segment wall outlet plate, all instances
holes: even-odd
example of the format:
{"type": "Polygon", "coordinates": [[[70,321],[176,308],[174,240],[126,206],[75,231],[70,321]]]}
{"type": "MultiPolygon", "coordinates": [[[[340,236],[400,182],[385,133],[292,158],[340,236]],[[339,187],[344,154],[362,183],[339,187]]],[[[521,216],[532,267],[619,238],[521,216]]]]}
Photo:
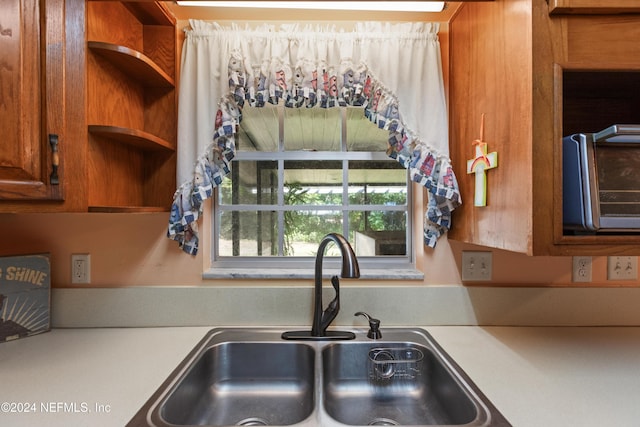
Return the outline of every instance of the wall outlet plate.
{"type": "Polygon", "coordinates": [[[573,256],[572,282],[592,282],[592,256],[573,256]]]}
{"type": "Polygon", "coordinates": [[[90,274],[90,254],[71,254],[71,280],[72,284],[90,284],[91,279],[90,274]]]}
{"type": "Polygon", "coordinates": [[[608,256],[607,277],[608,280],[637,280],[638,276],[637,256],[608,256]]]}
{"type": "Polygon", "coordinates": [[[492,252],[488,251],[462,251],[462,258],[461,277],[463,281],[490,281],[492,277],[492,252]]]}

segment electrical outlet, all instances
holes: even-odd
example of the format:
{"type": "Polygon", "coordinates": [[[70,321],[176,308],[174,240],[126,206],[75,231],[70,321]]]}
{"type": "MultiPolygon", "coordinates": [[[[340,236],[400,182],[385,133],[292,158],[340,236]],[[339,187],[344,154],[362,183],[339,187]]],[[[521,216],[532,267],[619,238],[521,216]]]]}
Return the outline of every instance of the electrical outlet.
{"type": "Polygon", "coordinates": [[[90,284],[90,254],[71,254],[71,282],[74,284],[90,284]]]}
{"type": "Polygon", "coordinates": [[[492,252],[488,251],[462,251],[462,281],[490,281],[492,276],[492,252]]]}
{"type": "Polygon", "coordinates": [[[588,256],[574,256],[573,259],[572,282],[592,282],[592,257],[588,256]]]}
{"type": "Polygon", "coordinates": [[[608,256],[608,272],[607,276],[608,280],[637,280],[638,276],[637,256],[608,256]]]}

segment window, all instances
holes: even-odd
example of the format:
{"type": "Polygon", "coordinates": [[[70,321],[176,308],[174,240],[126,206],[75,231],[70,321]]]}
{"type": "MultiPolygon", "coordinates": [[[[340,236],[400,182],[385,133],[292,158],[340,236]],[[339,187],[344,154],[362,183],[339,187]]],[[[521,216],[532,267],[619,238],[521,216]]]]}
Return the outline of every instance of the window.
{"type": "Polygon", "coordinates": [[[311,267],[320,241],[326,233],[335,232],[345,235],[352,245],[362,266],[375,262],[376,268],[411,266],[411,202],[408,172],[403,166],[386,155],[388,131],[379,129],[366,118],[362,108],[354,107],[327,108],[289,108],[269,104],[261,108],[245,106],[236,138],[236,155],[233,160],[231,174],[217,189],[213,219],[213,267],[271,267],[286,268],[311,267]]]}

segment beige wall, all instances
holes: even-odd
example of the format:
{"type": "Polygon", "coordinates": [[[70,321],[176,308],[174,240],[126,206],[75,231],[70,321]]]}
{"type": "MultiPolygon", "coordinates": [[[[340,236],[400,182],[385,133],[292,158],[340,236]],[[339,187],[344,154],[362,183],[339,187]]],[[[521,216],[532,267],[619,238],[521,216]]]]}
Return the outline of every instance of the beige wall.
{"type": "MultiPolygon", "coordinates": [[[[2,240],[0,255],[6,256],[11,255],[47,252],[51,254],[52,266],[52,283],[54,287],[70,287],[70,258],[72,253],[91,253],[92,284],[83,286],[101,287],[144,286],[222,285],[229,284],[229,280],[209,281],[202,280],[201,275],[206,263],[203,254],[193,257],[182,252],[176,243],[166,238],[168,214],[163,213],[125,214],[102,214],[98,213],[72,214],[0,214],[0,233],[2,240]]],[[[498,285],[512,284],[561,285],[571,284],[571,257],[531,257],[503,251],[494,251],[493,284],[498,285]]],[[[424,282],[376,282],[385,285],[431,285],[462,284],[458,270],[462,249],[484,250],[444,239],[440,242],[435,250],[425,248],[418,262],[425,275],[424,282]]],[[[593,285],[611,283],[606,281],[606,257],[594,258],[593,285]]],[[[268,282],[262,281],[233,281],[239,285],[260,285],[268,282]]],[[[367,284],[363,281],[349,281],[349,285],[367,284]]],[[[296,285],[301,283],[278,281],[278,285],[287,284],[296,285]]],[[[206,225],[202,230],[205,237],[208,231],[206,225]]]]}

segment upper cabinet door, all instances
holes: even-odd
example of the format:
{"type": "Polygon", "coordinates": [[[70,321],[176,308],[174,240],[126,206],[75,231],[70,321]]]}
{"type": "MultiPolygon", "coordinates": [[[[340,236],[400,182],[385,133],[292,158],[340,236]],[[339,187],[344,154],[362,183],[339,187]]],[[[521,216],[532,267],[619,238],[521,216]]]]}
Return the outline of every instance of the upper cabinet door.
{"type": "Polygon", "coordinates": [[[599,14],[640,12],[640,0],[549,0],[549,12],[552,14],[569,14],[573,13],[580,14],[599,14]]]}
{"type": "MultiPolygon", "coordinates": [[[[640,28],[637,15],[615,14],[549,15],[546,0],[506,0],[493,2],[470,2],[463,5],[450,23],[449,109],[450,151],[464,204],[454,211],[449,239],[477,245],[540,256],[601,255],[640,255],[640,233],[590,233],[564,228],[563,138],[571,134],[597,132],[613,124],[640,123],[640,48],[639,44],[640,28]],[[473,205],[476,186],[474,175],[466,173],[468,159],[473,159],[475,141],[484,135],[490,151],[496,151],[501,160],[497,168],[489,170],[486,177],[487,205],[478,207],[473,205]]],[[[586,4],[588,0],[571,0],[571,4],[586,4]]],[[[598,3],[615,4],[615,0],[603,0],[598,3]]],[[[628,4],[639,0],[626,0],[628,4]]]]}
{"type": "Polygon", "coordinates": [[[85,26],[85,0],[1,0],[0,5],[0,131],[0,212],[35,212],[86,211],[86,140],[85,53],[86,49],[85,26]]]}
{"type": "Polygon", "coordinates": [[[60,78],[61,70],[55,68],[63,53],[60,49],[54,50],[46,48],[51,38],[58,38],[57,42],[62,43],[64,39],[64,29],[62,17],[56,15],[56,10],[46,10],[47,2],[36,0],[3,0],[0,4],[0,127],[2,134],[0,141],[0,201],[41,200],[63,200],[62,183],[63,174],[60,153],[65,142],[62,132],[61,107],[62,90],[59,84],[53,84],[54,79],[60,78]],[[51,20],[59,20],[56,24],[51,20]]]}

